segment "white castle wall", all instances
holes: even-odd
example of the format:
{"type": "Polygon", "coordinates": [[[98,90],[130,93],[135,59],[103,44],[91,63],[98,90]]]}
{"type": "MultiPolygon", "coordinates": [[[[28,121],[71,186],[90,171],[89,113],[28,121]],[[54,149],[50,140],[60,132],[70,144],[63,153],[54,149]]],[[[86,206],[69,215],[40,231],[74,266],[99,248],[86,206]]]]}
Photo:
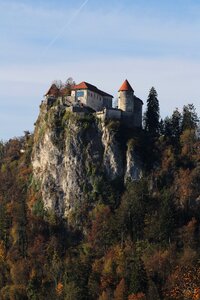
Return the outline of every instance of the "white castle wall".
{"type": "Polygon", "coordinates": [[[106,97],[104,97],[99,94],[89,90],[79,90],[85,94],[81,97],[77,97],[77,92],[79,91],[72,91],[71,96],[75,98],[82,103],[90,107],[96,111],[101,111],[104,107],[111,108],[112,106],[112,97],[104,96],[106,97]]]}

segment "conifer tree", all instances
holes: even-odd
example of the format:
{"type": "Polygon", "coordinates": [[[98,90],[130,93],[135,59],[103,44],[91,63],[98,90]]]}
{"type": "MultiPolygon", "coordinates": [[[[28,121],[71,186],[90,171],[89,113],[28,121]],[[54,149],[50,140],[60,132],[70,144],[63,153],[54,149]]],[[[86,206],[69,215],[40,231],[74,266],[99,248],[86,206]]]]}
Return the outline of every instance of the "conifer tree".
{"type": "Polygon", "coordinates": [[[147,109],[145,117],[145,129],[149,132],[151,136],[155,136],[158,135],[160,126],[159,121],[160,114],[159,113],[159,102],[157,96],[157,92],[154,87],[152,87],[149,93],[149,95],[147,101],[147,109]]]}
{"type": "Polygon", "coordinates": [[[172,123],[172,118],[170,117],[166,117],[164,120],[164,135],[168,138],[170,138],[171,137],[173,132],[172,123]]]}
{"type": "Polygon", "coordinates": [[[171,120],[172,122],[173,135],[175,139],[179,139],[181,131],[181,122],[182,118],[181,114],[178,110],[178,108],[176,108],[173,113],[172,116],[171,120]]]}
{"type": "Polygon", "coordinates": [[[182,131],[186,130],[187,129],[197,129],[198,125],[198,117],[193,104],[188,104],[186,107],[186,104],[183,108],[183,112],[182,127],[182,131]]]}
{"type": "Polygon", "coordinates": [[[146,271],[145,270],[142,260],[138,257],[136,256],[133,261],[130,278],[129,291],[131,294],[135,294],[141,292],[146,292],[148,284],[146,271]]]}
{"type": "Polygon", "coordinates": [[[164,128],[165,130],[164,126],[165,128],[164,124],[165,126],[163,119],[161,119],[159,125],[159,131],[161,135],[164,135],[165,131],[164,128]]]}

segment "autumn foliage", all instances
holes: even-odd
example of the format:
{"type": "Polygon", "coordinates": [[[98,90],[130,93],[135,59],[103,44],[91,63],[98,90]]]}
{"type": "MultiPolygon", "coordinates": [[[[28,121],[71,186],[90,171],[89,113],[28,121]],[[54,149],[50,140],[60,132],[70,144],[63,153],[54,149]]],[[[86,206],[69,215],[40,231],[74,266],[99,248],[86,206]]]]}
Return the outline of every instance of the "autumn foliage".
{"type": "Polygon", "coordinates": [[[186,106],[182,113],[175,111],[171,117],[158,124],[154,133],[143,130],[140,137],[131,131],[123,135],[123,149],[131,145],[137,145],[143,163],[144,173],[141,181],[121,183],[120,190],[117,182],[111,182],[109,178],[103,178],[106,192],[102,193],[97,188],[96,195],[85,196],[85,201],[76,207],[76,216],[74,213],[74,225],[69,226],[67,218],[60,218],[45,208],[39,183],[33,177],[31,164],[32,136],[13,139],[5,143],[0,143],[0,300],[41,300],[45,299],[66,300],[162,300],[191,300],[200,299],[200,184],[200,141],[196,133],[197,126],[194,106],[186,106]]]}

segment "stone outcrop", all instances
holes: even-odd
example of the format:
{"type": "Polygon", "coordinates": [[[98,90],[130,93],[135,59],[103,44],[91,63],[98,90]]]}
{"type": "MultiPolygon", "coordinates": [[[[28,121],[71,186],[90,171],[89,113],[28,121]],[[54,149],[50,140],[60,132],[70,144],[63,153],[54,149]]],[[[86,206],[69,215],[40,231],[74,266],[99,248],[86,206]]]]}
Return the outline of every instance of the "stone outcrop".
{"type": "Polygon", "coordinates": [[[141,163],[139,158],[134,152],[133,147],[128,147],[120,140],[120,136],[119,129],[119,125],[116,121],[106,124],[98,120],[92,115],[81,115],[67,111],[65,106],[57,105],[48,106],[45,102],[40,107],[40,113],[35,127],[32,160],[34,179],[40,183],[43,201],[46,208],[52,210],[61,216],[69,216],[72,211],[84,200],[86,192],[91,193],[95,192],[98,178],[103,176],[108,182],[118,179],[123,181],[132,180],[140,180],[142,173],[141,163]]]}

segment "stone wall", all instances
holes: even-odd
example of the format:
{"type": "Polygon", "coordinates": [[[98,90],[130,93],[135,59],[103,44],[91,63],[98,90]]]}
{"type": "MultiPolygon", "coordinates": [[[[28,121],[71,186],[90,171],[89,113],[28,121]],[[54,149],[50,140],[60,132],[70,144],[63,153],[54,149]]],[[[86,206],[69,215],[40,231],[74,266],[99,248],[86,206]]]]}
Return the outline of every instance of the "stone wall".
{"type": "Polygon", "coordinates": [[[105,96],[104,98],[103,96],[103,107],[108,108],[112,108],[112,97],[105,96]]]}
{"type": "Polygon", "coordinates": [[[125,91],[120,91],[119,94],[119,99],[118,103],[119,109],[121,109],[123,111],[129,112],[133,112],[134,110],[134,99],[133,92],[129,91],[131,92],[125,91]]]}
{"type": "Polygon", "coordinates": [[[118,109],[110,108],[105,108],[104,110],[96,113],[97,118],[101,119],[102,121],[109,120],[120,120],[122,116],[122,111],[118,109]]]}
{"type": "Polygon", "coordinates": [[[87,90],[87,96],[86,105],[90,107],[96,111],[101,111],[103,108],[103,97],[100,95],[94,92],[87,90]]]}
{"type": "Polygon", "coordinates": [[[129,128],[134,128],[135,126],[134,117],[134,113],[130,112],[126,112],[122,111],[122,124],[129,128]]]}

